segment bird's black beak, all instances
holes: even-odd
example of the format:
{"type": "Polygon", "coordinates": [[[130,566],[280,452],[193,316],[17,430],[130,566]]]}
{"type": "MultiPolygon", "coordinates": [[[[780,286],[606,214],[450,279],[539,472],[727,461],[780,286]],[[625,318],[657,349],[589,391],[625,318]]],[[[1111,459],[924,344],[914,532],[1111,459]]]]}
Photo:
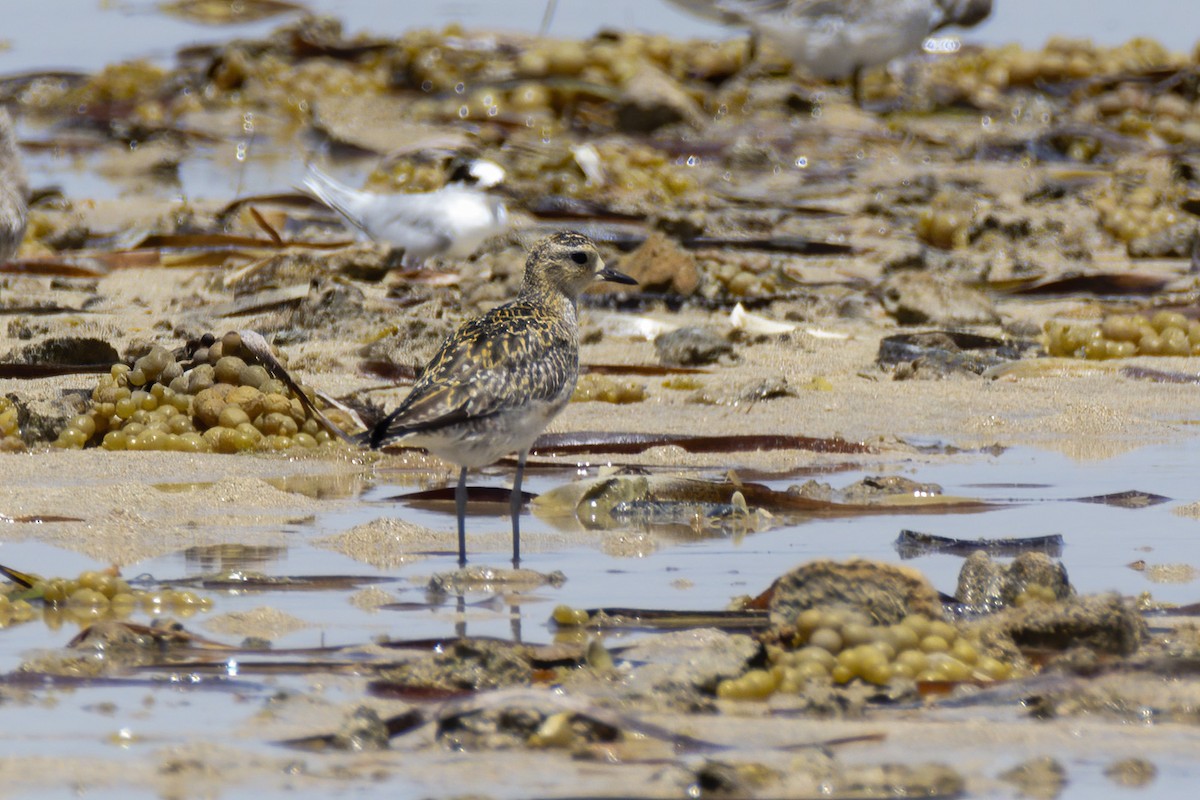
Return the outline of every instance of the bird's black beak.
{"type": "Polygon", "coordinates": [[[615,283],[630,285],[637,285],[637,280],[611,267],[606,266],[597,272],[597,279],[615,283]]]}

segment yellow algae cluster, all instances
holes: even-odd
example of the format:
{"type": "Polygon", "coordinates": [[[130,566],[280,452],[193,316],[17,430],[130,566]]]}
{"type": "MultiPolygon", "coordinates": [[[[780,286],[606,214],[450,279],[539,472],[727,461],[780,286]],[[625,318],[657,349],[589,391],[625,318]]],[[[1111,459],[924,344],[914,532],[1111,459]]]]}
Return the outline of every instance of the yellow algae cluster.
{"type": "Polygon", "coordinates": [[[143,123],[161,124],[165,118],[159,97],[170,92],[165,90],[165,85],[170,76],[167,70],[149,61],[137,60],[107,66],[79,86],[68,90],[59,100],[64,106],[82,108],[104,108],[114,104],[129,105],[128,116],[143,123]]]}
{"type": "Polygon", "coordinates": [[[614,404],[628,404],[641,402],[646,399],[646,386],[629,380],[619,380],[607,375],[593,374],[586,374],[580,377],[572,397],[572,402],[602,402],[614,404]]]}
{"type": "Polygon", "coordinates": [[[962,192],[944,191],[934,196],[928,208],[921,211],[916,221],[915,232],[918,238],[929,244],[942,249],[965,248],[969,243],[970,228],[976,214],[977,199],[962,192]]]}
{"type": "Polygon", "coordinates": [[[41,600],[40,616],[47,625],[56,628],[65,623],[87,624],[103,618],[125,618],[140,610],[152,615],[170,614],[179,617],[188,617],[212,607],[211,599],[186,590],[167,589],[151,591],[133,588],[125,580],[106,571],[86,571],[74,578],[43,578],[34,576],[31,588],[12,585],[7,593],[0,593],[0,628],[31,621],[39,617],[39,610],[31,601],[41,600]]]}
{"type": "MultiPolygon", "coordinates": [[[[274,378],[243,349],[238,333],[231,333],[220,339],[204,340],[193,356],[193,364],[186,372],[171,352],[158,345],[132,365],[116,364],[93,391],[91,409],[73,419],[59,435],[53,446],[76,449],[96,443],[108,450],[161,450],[230,453],[255,450],[311,449],[341,441],[324,429],[279,379],[274,378]]],[[[343,418],[340,423],[348,427],[350,421],[343,418]]]]}
{"type": "Polygon", "coordinates": [[[560,83],[552,92],[571,89],[561,83],[568,78],[581,86],[589,83],[598,86],[620,85],[631,78],[644,63],[654,67],[679,80],[692,79],[706,80],[735,74],[747,62],[745,41],[679,41],[663,35],[647,35],[634,33],[602,34],[587,40],[538,39],[525,42],[521,48],[497,48],[485,37],[470,39],[453,25],[441,31],[420,30],[409,33],[395,44],[393,73],[405,75],[408,85],[432,93],[470,90],[473,83],[508,81],[512,94],[520,96],[528,86],[525,81],[560,83]]]}
{"type": "Polygon", "coordinates": [[[597,181],[590,180],[581,165],[576,151],[561,145],[549,145],[513,151],[506,165],[508,172],[508,183],[536,185],[540,194],[611,200],[613,186],[620,186],[622,197],[631,203],[636,197],[644,202],[661,203],[672,201],[696,191],[699,185],[695,177],[689,173],[685,162],[679,165],[660,150],[645,144],[616,140],[599,142],[595,146],[598,164],[602,165],[602,178],[597,181]]]}
{"type": "Polygon", "coordinates": [[[1138,315],[1110,315],[1099,324],[1050,321],[1045,324],[1045,347],[1050,356],[1085,358],[1095,360],[1132,357],[1139,355],[1178,356],[1200,355],[1200,321],[1187,319],[1181,312],[1159,311],[1149,318],[1138,315]]]}
{"type": "Polygon", "coordinates": [[[1193,143],[1200,142],[1200,104],[1173,93],[1149,91],[1144,87],[1125,84],[1099,97],[1089,106],[1082,107],[1080,116],[1092,116],[1091,110],[1109,127],[1123,134],[1142,138],[1153,136],[1168,144],[1193,143]]]}
{"type": "Polygon", "coordinates": [[[335,96],[350,97],[380,95],[388,90],[388,66],[381,53],[367,54],[355,62],[318,58],[293,61],[273,53],[257,57],[240,48],[229,48],[212,74],[213,86],[225,92],[234,92],[233,98],[249,106],[265,106],[288,112],[296,122],[308,121],[321,98],[335,96]]]}
{"type": "MultiPolygon", "coordinates": [[[[261,54],[248,47],[227,47],[211,72],[212,90],[231,94],[243,104],[287,109],[297,121],[305,119],[322,100],[331,96],[385,96],[399,89],[419,90],[408,111],[413,120],[456,119],[471,121],[528,116],[544,120],[557,119],[583,99],[608,100],[640,70],[649,65],[681,81],[703,81],[732,75],[745,64],[745,42],[680,42],[667,37],[632,34],[602,35],[586,41],[539,39],[522,42],[520,47],[500,47],[492,36],[469,36],[455,25],[439,31],[418,29],[393,42],[364,42],[353,60],[319,57],[299,58],[282,48],[261,54]]],[[[315,22],[311,35],[340,41],[341,30],[328,20],[315,22]]],[[[703,83],[690,93],[695,101],[704,102],[707,85],[703,83]]]]}
{"type": "Polygon", "coordinates": [[[1146,182],[1129,182],[1122,180],[1114,180],[1100,190],[1094,201],[1100,225],[1117,239],[1125,243],[1160,232],[1182,221],[1185,216],[1178,206],[1183,198],[1181,188],[1163,176],[1161,180],[1155,180],[1152,175],[1146,182]]]}
{"type": "MultiPolygon", "coordinates": [[[[705,270],[724,290],[727,295],[737,297],[757,297],[784,291],[785,277],[776,269],[754,270],[745,268],[747,264],[723,259],[717,266],[705,270]]],[[[698,259],[698,264],[709,267],[706,259],[698,259]]]]}
{"type": "Polygon", "coordinates": [[[1081,81],[1100,75],[1140,73],[1150,69],[1176,69],[1186,65],[1186,59],[1172,53],[1158,42],[1144,38],[1136,38],[1114,47],[1097,46],[1088,40],[1054,37],[1039,51],[1026,50],[1015,44],[1002,47],[959,52],[954,59],[945,59],[934,63],[935,74],[941,81],[955,85],[970,96],[981,96],[1015,87],[1033,86],[1039,83],[1053,83],[1076,80],[1081,81]]]}
{"type": "Polygon", "coordinates": [[[729,699],[764,699],[777,692],[797,694],[811,681],[845,684],[858,680],[881,687],[899,678],[921,681],[1007,680],[1013,673],[1013,666],[981,653],[979,642],[961,634],[954,625],[922,615],[910,615],[894,625],[874,625],[865,613],[845,608],[809,608],[797,614],[795,638],[785,644],[767,646],[768,668],[751,670],[736,678],[719,682],[716,695],[729,699]]]}
{"type": "Polygon", "coordinates": [[[19,427],[19,413],[18,409],[11,399],[5,396],[0,396],[0,451],[15,451],[24,449],[24,441],[20,438],[19,427]]]}
{"type": "Polygon", "coordinates": [[[37,615],[37,610],[28,600],[20,598],[12,599],[7,594],[0,594],[0,630],[30,621],[37,615]]]}

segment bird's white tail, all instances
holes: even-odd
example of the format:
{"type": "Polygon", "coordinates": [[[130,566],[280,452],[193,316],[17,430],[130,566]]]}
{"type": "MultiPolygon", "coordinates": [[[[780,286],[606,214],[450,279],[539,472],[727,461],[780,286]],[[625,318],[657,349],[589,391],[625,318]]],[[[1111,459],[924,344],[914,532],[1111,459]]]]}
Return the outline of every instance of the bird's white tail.
{"type": "Polygon", "coordinates": [[[308,167],[308,174],[303,182],[304,187],[314,196],[324,204],[337,212],[359,230],[363,230],[363,219],[365,198],[364,194],[342,183],[310,163],[308,167]]]}

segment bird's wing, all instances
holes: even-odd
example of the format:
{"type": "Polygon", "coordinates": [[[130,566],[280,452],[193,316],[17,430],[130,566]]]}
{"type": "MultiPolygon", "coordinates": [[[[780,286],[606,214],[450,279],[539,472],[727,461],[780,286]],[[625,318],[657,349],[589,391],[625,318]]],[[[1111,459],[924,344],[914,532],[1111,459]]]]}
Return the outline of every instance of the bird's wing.
{"type": "Polygon", "coordinates": [[[833,0],[715,0],[714,4],[716,8],[728,15],[750,22],[756,19],[762,20],[768,18],[790,16],[802,16],[813,13],[813,6],[823,7],[830,6],[836,8],[840,3],[833,0]]]}
{"type": "Polygon", "coordinates": [[[448,217],[454,212],[453,198],[447,196],[444,189],[426,193],[388,195],[364,220],[365,226],[375,239],[394,244],[423,255],[437,253],[449,249],[453,243],[453,220],[448,217]]]}
{"type": "Polygon", "coordinates": [[[473,419],[485,418],[533,399],[552,400],[576,376],[578,368],[577,351],[567,333],[556,326],[541,324],[530,308],[522,303],[513,303],[496,309],[483,317],[468,321],[448,340],[424,369],[410,393],[396,410],[378,424],[371,433],[370,444],[375,447],[414,432],[429,431],[473,419]]]}

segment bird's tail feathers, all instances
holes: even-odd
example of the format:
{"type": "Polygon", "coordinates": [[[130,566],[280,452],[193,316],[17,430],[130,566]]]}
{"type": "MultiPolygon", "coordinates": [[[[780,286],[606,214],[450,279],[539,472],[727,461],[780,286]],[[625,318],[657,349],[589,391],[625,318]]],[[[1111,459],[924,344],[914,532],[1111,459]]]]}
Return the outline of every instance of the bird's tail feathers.
{"type": "Polygon", "coordinates": [[[344,184],[310,163],[308,173],[303,182],[303,187],[311,194],[323,203],[345,217],[357,227],[361,227],[361,193],[344,184]]]}

